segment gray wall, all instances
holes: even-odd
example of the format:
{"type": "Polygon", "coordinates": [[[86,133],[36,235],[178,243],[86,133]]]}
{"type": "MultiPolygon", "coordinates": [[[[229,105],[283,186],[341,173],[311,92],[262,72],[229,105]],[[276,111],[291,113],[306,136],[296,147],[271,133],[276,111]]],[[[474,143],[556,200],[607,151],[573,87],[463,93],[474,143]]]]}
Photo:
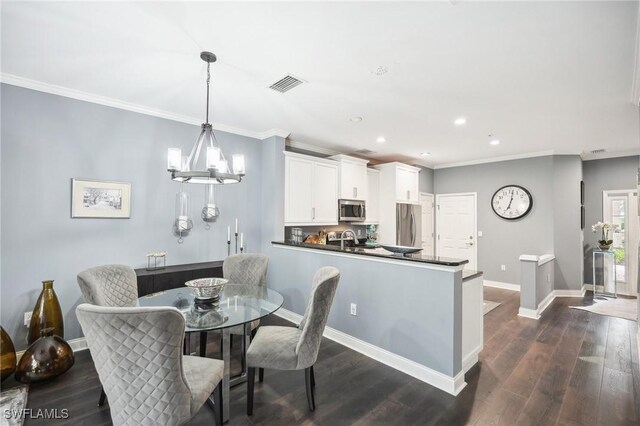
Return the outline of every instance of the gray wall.
{"type": "MultiPolygon", "coordinates": [[[[555,256],[555,289],[581,290],[583,283],[581,279],[583,275],[582,248],[582,238],[580,200],[580,182],[582,178],[582,159],[578,156],[553,156],[553,163],[553,237],[554,247],[552,252],[555,256]]],[[[530,253],[539,255],[545,253],[530,253]]]]}
{"type": "Polygon", "coordinates": [[[434,193],[434,170],[426,167],[420,166],[415,166],[420,168],[419,179],[419,192],[434,193]]]}
{"type": "Polygon", "coordinates": [[[598,234],[594,234],[591,230],[591,225],[603,219],[603,190],[613,190],[636,189],[636,176],[640,162],[640,156],[630,156],[626,157],[587,161],[583,162],[583,170],[585,190],[585,222],[583,250],[584,256],[584,282],[592,285],[592,251],[597,246],[598,234]]]}
{"type": "Polygon", "coordinates": [[[489,280],[517,284],[520,278],[519,255],[524,254],[536,254],[553,253],[553,206],[554,200],[553,185],[553,156],[526,159],[440,169],[436,169],[434,176],[434,188],[436,194],[471,192],[477,192],[478,214],[478,230],[483,232],[483,236],[477,238],[478,250],[478,269],[483,271],[485,280],[489,280]],[[499,218],[491,208],[491,198],[497,189],[507,184],[515,184],[523,186],[531,192],[533,199],[533,206],[531,212],[520,220],[510,221],[499,218]],[[506,271],[499,270],[504,263],[506,271]]]}
{"type": "Polygon", "coordinates": [[[75,275],[85,268],[108,263],[122,263],[137,267],[144,267],[146,252],[167,250],[167,264],[189,263],[222,259],[226,254],[226,230],[238,218],[250,251],[259,251],[261,244],[261,188],[262,146],[259,140],[217,132],[218,139],[225,153],[245,153],[248,174],[241,184],[218,188],[217,196],[222,215],[208,232],[198,218],[204,192],[203,186],[185,185],[192,196],[192,215],[196,227],[180,246],[171,231],[174,214],[174,200],[180,184],[171,181],[166,170],[167,147],[178,146],[187,152],[196,140],[200,127],[2,84],[1,106],[1,188],[2,198],[0,227],[2,260],[1,279],[1,322],[11,336],[18,350],[25,348],[26,327],[22,326],[23,312],[32,310],[44,279],[52,279],[63,309],[66,339],[81,337],[74,310],[81,298],[75,275]],[[70,181],[73,177],[131,182],[132,186],[131,219],[70,219],[70,181]]]}

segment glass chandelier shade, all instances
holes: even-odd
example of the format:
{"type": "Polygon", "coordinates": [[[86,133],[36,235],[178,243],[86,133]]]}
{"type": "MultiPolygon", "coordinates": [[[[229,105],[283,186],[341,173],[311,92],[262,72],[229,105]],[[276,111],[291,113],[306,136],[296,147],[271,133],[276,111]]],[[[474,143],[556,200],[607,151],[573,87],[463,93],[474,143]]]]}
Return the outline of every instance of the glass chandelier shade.
{"type": "Polygon", "coordinates": [[[216,56],[209,52],[202,52],[199,57],[207,63],[207,95],[206,122],[202,124],[200,134],[186,160],[183,160],[181,149],[177,148],[168,148],[168,170],[171,174],[171,178],[175,181],[189,183],[209,184],[210,185],[239,183],[245,174],[245,165],[244,156],[240,154],[233,155],[232,172],[216,139],[212,126],[209,122],[210,63],[216,61],[216,56]]]}

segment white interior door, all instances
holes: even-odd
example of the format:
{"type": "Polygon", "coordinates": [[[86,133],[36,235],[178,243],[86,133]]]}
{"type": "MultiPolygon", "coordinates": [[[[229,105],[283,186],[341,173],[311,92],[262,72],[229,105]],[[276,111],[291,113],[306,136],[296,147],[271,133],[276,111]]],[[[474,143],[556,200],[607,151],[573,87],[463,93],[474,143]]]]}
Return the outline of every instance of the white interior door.
{"type": "Polygon", "coordinates": [[[432,256],[435,254],[434,221],[434,195],[427,193],[420,193],[420,200],[422,219],[422,243],[423,253],[432,256]]]}
{"type": "Polygon", "coordinates": [[[436,194],[436,231],[437,237],[436,242],[437,256],[467,259],[469,262],[464,269],[477,270],[477,246],[476,242],[477,228],[477,193],[466,193],[462,194],[436,194]]]}
{"type": "Polygon", "coordinates": [[[638,201],[637,190],[622,190],[618,191],[603,191],[603,221],[619,226],[618,231],[610,234],[609,238],[613,240],[613,247],[614,252],[617,288],[618,293],[632,296],[636,294],[634,285],[637,281],[638,267],[637,261],[638,257],[638,247],[640,235],[638,217],[638,201]]]}

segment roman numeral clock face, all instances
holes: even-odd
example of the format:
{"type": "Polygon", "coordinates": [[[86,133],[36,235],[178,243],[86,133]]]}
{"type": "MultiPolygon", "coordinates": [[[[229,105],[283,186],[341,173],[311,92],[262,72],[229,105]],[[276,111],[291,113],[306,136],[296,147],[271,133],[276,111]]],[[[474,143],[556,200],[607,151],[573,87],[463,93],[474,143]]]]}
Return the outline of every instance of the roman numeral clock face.
{"type": "Polygon", "coordinates": [[[528,190],[520,186],[514,185],[508,185],[497,190],[493,196],[491,201],[494,212],[500,217],[509,220],[513,220],[521,218],[530,212],[533,204],[532,197],[528,190]]]}

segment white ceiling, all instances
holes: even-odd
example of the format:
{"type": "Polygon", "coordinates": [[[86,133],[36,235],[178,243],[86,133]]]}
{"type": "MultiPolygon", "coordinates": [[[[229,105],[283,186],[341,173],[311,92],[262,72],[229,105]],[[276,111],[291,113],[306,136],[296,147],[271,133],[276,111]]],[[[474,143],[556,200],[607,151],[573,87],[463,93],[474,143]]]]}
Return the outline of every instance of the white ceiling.
{"type": "Polygon", "coordinates": [[[219,60],[212,68],[214,122],[259,133],[275,128],[291,132],[291,140],[347,152],[366,148],[377,152],[376,158],[412,158],[423,164],[437,165],[546,151],[575,154],[601,148],[611,151],[638,150],[638,109],[630,103],[635,62],[638,2],[530,2],[330,3],[188,3],[2,2],[2,73],[56,85],[175,114],[203,119],[205,64],[198,58],[201,49],[217,53],[219,60]],[[288,73],[309,81],[284,95],[265,88],[288,73]],[[467,126],[456,128],[452,121],[459,116],[467,117],[467,126]],[[499,146],[489,146],[489,133],[502,140],[499,146]],[[389,71],[379,76],[371,73],[381,65],[389,71]],[[349,121],[352,116],[364,117],[360,124],[349,121]],[[383,145],[375,142],[380,134],[388,140],[383,145]],[[427,158],[418,156],[424,150],[433,154],[427,158]]]}

